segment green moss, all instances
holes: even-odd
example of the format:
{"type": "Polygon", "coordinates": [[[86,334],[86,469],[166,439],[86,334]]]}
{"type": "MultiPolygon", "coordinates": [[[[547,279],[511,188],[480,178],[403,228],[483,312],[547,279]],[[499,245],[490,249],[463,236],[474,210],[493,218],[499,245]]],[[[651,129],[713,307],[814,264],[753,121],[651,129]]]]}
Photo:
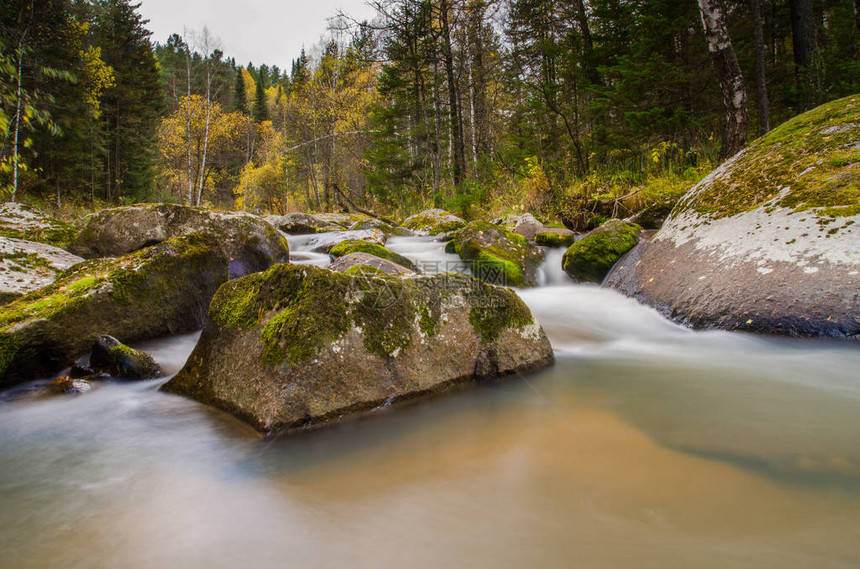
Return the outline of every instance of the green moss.
{"type": "Polygon", "coordinates": [[[0,226],[0,236],[14,238],[43,243],[61,248],[65,248],[75,241],[78,235],[78,231],[71,225],[52,219],[47,218],[43,220],[43,225],[39,227],[24,229],[11,226],[0,226]]]}
{"type": "Polygon", "coordinates": [[[681,203],[679,207],[717,218],[739,214],[763,206],[788,208],[798,212],[809,210],[816,216],[854,216],[860,209],[860,121],[860,94],[852,96],[823,105],[788,121],[751,144],[725,175],[714,180],[710,186],[681,203]]]}
{"type": "Polygon", "coordinates": [[[552,247],[569,247],[574,241],[575,235],[571,234],[557,233],[537,233],[535,237],[535,241],[538,245],[552,247]]]}
{"type": "Polygon", "coordinates": [[[2,332],[0,332],[0,377],[4,377],[7,370],[17,354],[20,346],[18,339],[13,335],[2,332]]]}
{"type": "Polygon", "coordinates": [[[411,260],[388,249],[380,245],[366,241],[354,239],[349,239],[339,243],[330,250],[330,255],[336,258],[352,253],[359,252],[370,254],[393,262],[412,270],[417,270],[417,268],[411,260]]]}
{"type": "Polygon", "coordinates": [[[518,328],[532,324],[534,320],[529,309],[516,293],[510,290],[484,284],[474,289],[470,299],[470,306],[469,321],[480,337],[482,342],[486,344],[495,341],[506,329],[518,328]]]}
{"type": "Polygon", "coordinates": [[[411,230],[422,231],[428,231],[430,235],[437,235],[448,232],[458,230],[466,224],[462,220],[454,219],[447,221],[443,220],[445,216],[454,216],[448,212],[443,212],[437,215],[422,213],[411,216],[408,222],[404,222],[404,226],[411,230]]]}
{"type": "Polygon", "coordinates": [[[373,277],[386,278],[391,277],[386,272],[376,267],[369,265],[354,265],[343,271],[346,275],[356,276],[373,277]]]}
{"type": "Polygon", "coordinates": [[[469,224],[460,231],[453,241],[455,250],[463,260],[474,261],[473,270],[474,275],[489,282],[513,286],[525,286],[533,284],[527,276],[529,270],[537,266],[542,258],[542,252],[530,246],[524,237],[506,230],[502,227],[483,221],[477,221],[469,224]]]}
{"type": "Polygon", "coordinates": [[[573,279],[583,282],[593,282],[600,283],[620,257],[635,246],[641,227],[635,224],[612,220],[587,235],[581,240],[570,246],[563,257],[563,268],[573,279]]]}
{"type": "MultiPolygon", "coordinates": [[[[27,253],[19,250],[18,252],[0,255],[0,260],[8,260],[25,269],[34,269],[45,268],[53,270],[53,269],[49,261],[35,253],[27,253]]],[[[15,270],[14,266],[11,270],[15,270]]]]}

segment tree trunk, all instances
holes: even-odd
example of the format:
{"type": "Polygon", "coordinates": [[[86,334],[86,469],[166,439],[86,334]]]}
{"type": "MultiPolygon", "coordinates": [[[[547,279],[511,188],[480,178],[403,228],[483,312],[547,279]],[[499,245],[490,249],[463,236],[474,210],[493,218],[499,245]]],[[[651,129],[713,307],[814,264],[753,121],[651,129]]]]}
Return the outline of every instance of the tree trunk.
{"type": "Polygon", "coordinates": [[[192,126],[191,107],[191,58],[190,49],[186,48],[187,87],[186,110],[186,169],[188,189],[187,190],[187,205],[193,205],[193,189],[192,166],[191,130],[192,126]]]}
{"type": "Polygon", "coordinates": [[[593,51],[593,42],[588,23],[584,0],[575,0],[576,19],[579,28],[583,43],[584,66],[586,72],[586,76],[592,85],[602,85],[601,78],[595,65],[593,51]]]}
{"type": "Polygon", "coordinates": [[[195,205],[200,206],[202,199],[202,195],[205,182],[205,168],[207,157],[210,127],[211,117],[211,106],[212,102],[211,85],[211,71],[208,52],[206,55],[206,111],[204,135],[204,140],[200,168],[199,181],[195,205]]]}
{"type": "Polygon", "coordinates": [[[764,47],[763,30],[759,0],[751,0],[751,5],[753,21],[756,59],[756,76],[757,94],[759,114],[759,124],[760,134],[763,135],[771,129],[768,92],[767,87],[765,67],[765,56],[764,47]]]}
{"type": "Polygon", "coordinates": [[[726,112],[726,122],[721,157],[725,159],[739,151],[746,145],[748,116],[747,111],[747,96],[742,74],[728,34],[723,11],[717,0],[698,0],[706,39],[714,68],[720,83],[726,112]]]}
{"type": "Polygon", "coordinates": [[[860,31],[860,0],[854,0],[855,23],[856,25],[857,30],[860,31]]]}
{"type": "MultiPolygon", "coordinates": [[[[12,203],[17,201],[18,186],[19,134],[20,130],[21,114],[22,82],[23,54],[22,45],[19,45],[18,54],[17,76],[16,107],[13,152],[13,182],[12,203]]],[[[22,35],[21,44],[23,44],[24,37],[22,35]]]]}
{"type": "Polygon", "coordinates": [[[454,74],[454,66],[448,17],[449,5],[448,0],[441,0],[440,5],[442,31],[442,48],[448,86],[450,113],[453,160],[453,180],[455,186],[460,186],[465,168],[464,147],[460,121],[457,87],[454,74]]]}
{"type": "Polygon", "coordinates": [[[789,0],[792,30],[792,37],[795,65],[798,72],[811,64],[813,54],[816,48],[816,33],[814,16],[811,0],[789,0]]]}

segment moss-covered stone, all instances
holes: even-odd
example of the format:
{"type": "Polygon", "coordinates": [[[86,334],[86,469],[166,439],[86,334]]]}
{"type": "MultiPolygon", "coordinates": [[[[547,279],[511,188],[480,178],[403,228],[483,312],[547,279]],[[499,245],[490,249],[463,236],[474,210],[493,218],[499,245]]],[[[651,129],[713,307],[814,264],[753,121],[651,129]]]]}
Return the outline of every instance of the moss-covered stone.
{"type": "Polygon", "coordinates": [[[71,363],[74,358],[86,351],[98,336],[106,334],[136,341],[189,331],[201,326],[210,300],[216,289],[228,279],[229,261],[215,236],[199,233],[176,238],[116,259],[97,259],[84,262],[60,274],[52,284],[27,294],[0,309],[0,384],[9,384],[51,373],[71,363]]]}
{"type": "Polygon", "coordinates": [[[610,220],[588,234],[579,241],[570,246],[566,252],[562,261],[565,272],[575,280],[579,282],[588,282],[601,283],[617,260],[636,245],[641,229],[639,225],[618,220],[610,220]]]}
{"type": "Polygon", "coordinates": [[[717,219],[751,211],[761,206],[787,208],[796,212],[806,211],[815,216],[831,218],[860,215],[860,99],[860,95],[853,95],[824,105],[791,119],[755,141],[747,148],[704,180],[676,206],[673,216],[689,210],[717,219]]]}
{"type": "Polygon", "coordinates": [[[446,390],[451,385],[485,377],[494,377],[545,365],[552,361],[551,347],[526,306],[511,290],[499,288],[464,275],[442,275],[409,279],[340,273],[305,265],[277,265],[265,272],[227,283],[215,294],[201,339],[182,371],[162,388],[166,391],[185,394],[226,410],[267,432],[327,421],[394,400],[446,390]]]}
{"type": "Polygon", "coordinates": [[[557,230],[539,232],[535,234],[535,241],[537,245],[551,247],[568,247],[574,243],[575,235],[572,231],[555,229],[557,230]]]}
{"type": "Polygon", "coordinates": [[[454,250],[462,259],[472,262],[472,271],[475,276],[492,283],[519,287],[536,285],[536,270],[543,258],[543,252],[538,248],[531,246],[523,236],[509,231],[500,226],[483,221],[476,221],[470,223],[458,232],[452,241],[454,250]]]}
{"type": "Polygon", "coordinates": [[[380,245],[367,241],[354,239],[350,239],[339,243],[332,248],[329,253],[332,257],[337,258],[353,253],[365,253],[388,260],[402,266],[414,271],[418,270],[416,266],[411,260],[380,245]]]}
{"type": "Polygon", "coordinates": [[[160,377],[161,369],[152,356],[146,352],[132,348],[123,344],[111,336],[100,336],[93,345],[90,356],[89,367],[96,373],[105,373],[115,377],[130,379],[150,379],[160,377]]]}
{"type": "Polygon", "coordinates": [[[407,218],[403,221],[403,227],[420,233],[424,233],[435,236],[440,234],[458,230],[466,225],[466,221],[451,213],[441,209],[430,209],[411,216],[407,218]]]}

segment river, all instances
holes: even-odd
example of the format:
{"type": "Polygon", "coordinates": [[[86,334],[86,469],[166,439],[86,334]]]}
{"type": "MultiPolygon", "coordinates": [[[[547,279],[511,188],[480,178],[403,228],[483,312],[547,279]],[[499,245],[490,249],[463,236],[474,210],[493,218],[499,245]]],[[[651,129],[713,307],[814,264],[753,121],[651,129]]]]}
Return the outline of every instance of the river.
{"type": "MultiPolygon", "coordinates": [[[[860,567],[860,354],[857,343],[769,338],[735,333],[688,331],[613,291],[566,282],[555,251],[542,271],[540,287],[519,292],[549,334],[558,362],[549,369],[440,398],[378,411],[363,419],[309,432],[264,439],[228,415],[156,390],[164,380],[106,383],[79,397],[48,396],[27,385],[0,394],[0,568],[125,568],[438,567],[727,568],[860,567]]],[[[440,269],[457,260],[429,238],[394,238],[389,247],[440,269]]],[[[193,334],[143,344],[172,374],[180,368],[198,337],[193,334]]],[[[298,260],[321,265],[326,257],[302,252],[302,242],[292,242],[298,260]]]]}

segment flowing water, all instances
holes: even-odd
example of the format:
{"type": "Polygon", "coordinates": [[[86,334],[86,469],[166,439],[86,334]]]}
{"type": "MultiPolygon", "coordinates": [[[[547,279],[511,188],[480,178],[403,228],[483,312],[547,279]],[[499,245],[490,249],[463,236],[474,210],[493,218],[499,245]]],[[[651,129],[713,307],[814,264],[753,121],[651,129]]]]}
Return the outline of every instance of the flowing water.
{"type": "MultiPolygon", "coordinates": [[[[653,311],[611,291],[567,283],[555,252],[539,278],[546,286],[520,292],[550,336],[558,359],[554,367],[495,385],[483,385],[443,398],[377,411],[366,418],[320,430],[264,440],[233,418],[185,399],[156,392],[162,380],[102,384],[80,397],[48,396],[26,385],[0,395],[0,568],[122,568],[427,567],[593,567],[597,568],[860,567],[860,352],[856,344],[778,339],[720,332],[692,332],[669,323],[653,311]]],[[[392,239],[391,247],[431,266],[457,261],[430,239],[392,239]]],[[[192,350],[195,334],[144,344],[173,374],[192,350]]],[[[323,258],[307,255],[306,262],[323,263],[323,258]]]]}

